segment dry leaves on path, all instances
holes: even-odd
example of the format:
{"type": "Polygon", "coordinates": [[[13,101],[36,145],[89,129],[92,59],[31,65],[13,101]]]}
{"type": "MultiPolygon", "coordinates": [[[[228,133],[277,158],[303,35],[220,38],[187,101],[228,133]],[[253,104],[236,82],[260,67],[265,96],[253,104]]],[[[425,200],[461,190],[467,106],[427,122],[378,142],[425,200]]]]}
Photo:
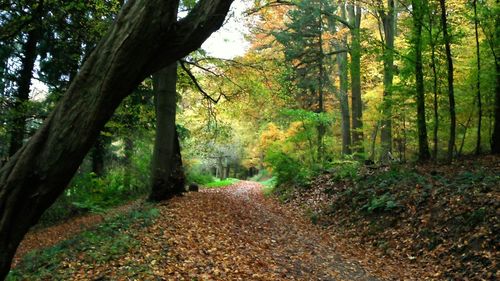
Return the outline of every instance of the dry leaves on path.
{"type": "Polygon", "coordinates": [[[335,245],[327,233],[304,219],[301,214],[295,213],[271,199],[267,199],[262,196],[260,184],[243,181],[227,188],[207,190],[175,198],[159,206],[159,215],[155,223],[135,234],[127,233],[140,241],[139,245],[112,262],[100,264],[79,262],[68,263],[68,267],[74,270],[73,280],[315,280],[378,280],[371,276],[358,264],[337,254],[335,245]]]}

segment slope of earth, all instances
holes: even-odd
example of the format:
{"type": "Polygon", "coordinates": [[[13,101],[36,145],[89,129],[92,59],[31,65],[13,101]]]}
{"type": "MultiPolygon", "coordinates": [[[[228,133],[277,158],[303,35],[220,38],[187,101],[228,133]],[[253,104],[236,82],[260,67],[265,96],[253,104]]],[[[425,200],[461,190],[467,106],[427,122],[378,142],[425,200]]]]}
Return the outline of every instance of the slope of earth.
{"type": "Polygon", "coordinates": [[[95,214],[91,213],[80,216],[74,217],[60,223],[51,226],[33,229],[26,234],[18,248],[13,262],[13,266],[17,265],[24,255],[34,250],[46,248],[53,246],[62,241],[70,239],[74,236],[101,223],[105,220],[111,218],[116,215],[122,213],[135,209],[139,206],[142,199],[139,200],[131,201],[125,204],[107,211],[105,214],[95,214]]]}
{"type": "Polygon", "coordinates": [[[173,199],[150,210],[144,215],[134,215],[141,218],[132,223],[110,222],[100,228],[108,230],[88,235],[44,254],[51,258],[42,262],[22,262],[11,279],[118,280],[379,280],[368,273],[356,262],[337,253],[337,246],[328,232],[313,225],[302,216],[286,208],[274,200],[263,198],[260,184],[248,182],[240,182],[226,188],[206,190],[173,199]],[[36,275],[40,267],[46,271],[44,275],[36,275]],[[29,276],[22,274],[23,269],[31,271],[29,276]],[[154,220],[150,221],[150,214],[154,214],[154,220]],[[32,276],[45,276],[36,278],[32,276]],[[67,251],[72,248],[77,250],[67,251]]]}
{"type": "Polygon", "coordinates": [[[395,165],[391,167],[381,167],[361,168],[354,179],[340,176],[344,167],[339,167],[314,179],[308,188],[281,188],[281,196],[289,207],[295,208],[299,212],[306,212],[312,221],[331,231],[340,245],[350,245],[337,250],[357,257],[360,262],[374,260],[382,262],[379,268],[396,272],[398,264],[407,267],[401,279],[430,280],[497,280],[499,274],[498,269],[500,237],[500,156],[482,156],[458,161],[450,165],[395,165]],[[365,249],[364,253],[360,252],[359,248],[365,249]]]}

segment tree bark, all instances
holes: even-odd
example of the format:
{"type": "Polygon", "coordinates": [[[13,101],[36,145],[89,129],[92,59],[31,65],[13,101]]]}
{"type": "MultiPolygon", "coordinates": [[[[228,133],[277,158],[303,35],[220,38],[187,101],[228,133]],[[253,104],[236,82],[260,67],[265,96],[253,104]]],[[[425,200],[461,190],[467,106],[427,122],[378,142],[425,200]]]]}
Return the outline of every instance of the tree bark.
{"type": "Polygon", "coordinates": [[[106,151],[105,148],[105,143],[102,135],[100,135],[95,142],[93,149],[91,150],[92,168],[92,172],[98,177],[99,177],[103,176],[104,172],[104,155],[106,151]]]}
{"type": "Polygon", "coordinates": [[[451,39],[448,32],[447,15],[446,9],[445,0],[439,0],[441,9],[441,22],[443,30],[443,34],[447,61],[448,75],[448,87],[450,123],[450,133],[448,145],[448,162],[451,162],[453,159],[453,155],[455,146],[456,130],[456,117],[455,108],[454,85],[454,75],[453,60],[451,52],[451,39]]]}
{"type": "Polygon", "coordinates": [[[133,164],[132,160],[134,153],[134,140],[132,135],[132,130],[131,128],[127,128],[128,133],[124,138],[124,160],[123,181],[123,185],[125,189],[126,190],[131,191],[131,186],[133,171],[133,164]]]}
{"type": "Polygon", "coordinates": [[[173,189],[174,185],[170,182],[170,178],[174,170],[176,164],[175,159],[175,146],[179,147],[176,129],[176,102],[177,66],[177,62],[164,68],[153,75],[155,95],[156,131],[155,145],[153,154],[151,192],[149,198],[152,201],[159,201],[166,200],[177,194],[173,189]]]}
{"type": "Polygon", "coordinates": [[[175,131],[174,138],[174,149],[173,162],[174,166],[171,173],[169,180],[171,184],[174,194],[179,195],[185,192],[186,178],[182,161],[181,149],[180,144],[179,137],[177,131],[175,131]]]}
{"type": "Polygon", "coordinates": [[[438,132],[439,126],[438,103],[438,81],[436,61],[436,42],[433,36],[432,29],[433,31],[433,14],[429,13],[429,19],[430,17],[429,26],[429,33],[431,52],[431,67],[433,75],[433,116],[434,120],[433,133],[433,157],[434,161],[437,161],[438,151],[438,132]]]}
{"type": "Polygon", "coordinates": [[[382,18],[385,43],[383,56],[384,72],[383,86],[384,86],[383,96],[382,111],[381,134],[381,153],[380,158],[382,162],[390,161],[390,155],[392,152],[392,99],[394,52],[394,38],[395,40],[394,32],[395,28],[394,17],[394,0],[387,0],[388,10],[386,14],[383,9],[378,12],[382,18]]]}
{"type": "Polygon", "coordinates": [[[352,136],[353,150],[357,153],[359,158],[362,158],[364,153],[363,134],[362,105],[361,92],[361,55],[360,34],[361,12],[361,7],[354,5],[349,5],[348,8],[349,21],[351,26],[351,52],[350,50],[351,58],[351,66],[350,70],[351,74],[351,96],[352,118],[352,136]]]}
{"type": "Polygon", "coordinates": [[[233,0],[200,0],[185,18],[177,21],[176,16],[178,1],[146,0],[129,0],[122,9],[115,22],[86,61],[64,96],[37,132],[0,170],[0,279],[4,279],[9,270],[12,258],[21,240],[30,227],[37,222],[41,215],[56,199],[63,191],[94,142],[100,131],[123,99],[132,92],[145,77],[185,56],[199,47],[210,34],[220,28],[233,0]]]}
{"type": "Polygon", "coordinates": [[[476,151],[475,151],[478,156],[482,152],[481,145],[481,139],[482,117],[482,103],[480,87],[481,65],[480,50],[479,37],[478,28],[478,24],[479,20],[477,14],[477,0],[473,0],[474,17],[475,37],[476,45],[477,67],[476,93],[478,104],[477,103],[478,109],[478,115],[476,147],[476,151]]]}
{"type": "MultiPolygon", "coordinates": [[[[499,44],[498,43],[500,40],[500,18],[497,16],[495,20],[495,31],[493,40],[490,43],[490,47],[493,53],[495,63],[496,75],[495,93],[494,106],[494,122],[491,143],[491,152],[494,154],[500,154],[500,64],[498,54],[497,52],[499,44]]],[[[498,7],[500,0],[496,0],[496,4],[498,7]]]]}
{"type": "Polygon", "coordinates": [[[426,120],[425,111],[425,94],[423,70],[422,53],[422,31],[424,2],[425,0],[412,0],[413,12],[414,35],[415,63],[416,92],[417,114],[418,140],[419,151],[418,156],[419,161],[428,161],[430,158],[430,153],[428,143],[426,120]]]}
{"type": "MultiPolygon", "coordinates": [[[[349,83],[348,79],[347,58],[347,52],[342,52],[337,55],[337,60],[339,80],[339,99],[341,112],[342,140],[342,155],[348,155],[352,153],[351,148],[351,133],[350,114],[348,96],[348,91],[349,83]]],[[[342,44],[342,47],[338,46],[336,47],[337,51],[341,49],[347,47],[347,35],[344,35],[341,40],[342,44]]],[[[345,4],[341,2],[340,6],[341,12],[341,17],[346,20],[345,4]]]]}

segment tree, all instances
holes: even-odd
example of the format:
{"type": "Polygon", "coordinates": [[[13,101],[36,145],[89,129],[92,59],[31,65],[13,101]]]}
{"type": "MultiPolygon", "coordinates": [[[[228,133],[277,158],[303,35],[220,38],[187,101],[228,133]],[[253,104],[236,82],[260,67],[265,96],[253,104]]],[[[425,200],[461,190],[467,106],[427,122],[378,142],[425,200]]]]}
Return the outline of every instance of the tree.
{"type": "Polygon", "coordinates": [[[179,142],[176,130],[176,101],[177,95],[176,91],[177,73],[177,62],[164,68],[153,75],[155,98],[156,126],[156,133],[152,164],[151,187],[151,192],[148,200],[157,201],[165,200],[184,191],[182,165],[179,142]]]}
{"type": "MultiPolygon", "coordinates": [[[[328,76],[325,59],[327,55],[324,44],[324,36],[326,32],[324,15],[327,10],[330,14],[334,8],[323,0],[317,0],[313,1],[297,1],[296,8],[289,11],[290,22],[286,23],[285,30],[275,33],[276,40],[284,46],[285,59],[292,65],[292,75],[291,80],[295,81],[297,89],[300,93],[295,93],[298,100],[302,108],[311,110],[319,114],[325,111],[324,103],[325,97],[325,90],[328,84],[328,76]]],[[[318,159],[321,159],[323,152],[323,140],[326,128],[323,124],[318,124],[317,131],[317,151],[318,159]]]]}
{"type": "Polygon", "coordinates": [[[395,7],[394,0],[387,0],[387,13],[382,3],[379,3],[378,13],[379,13],[382,23],[384,36],[383,53],[384,75],[384,79],[383,81],[384,87],[382,109],[383,115],[381,125],[381,135],[382,151],[380,157],[382,161],[386,161],[390,159],[390,155],[392,152],[392,93],[394,70],[394,50],[395,28],[395,7]]]}
{"type": "Polygon", "coordinates": [[[351,59],[350,69],[351,77],[351,97],[352,117],[352,141],[354,149],[353,150],[358,154],[364,154],[363,139],[363,122],[362,118],[363,106],[361,95],[361,39],[360,31],[362,10],[356,0],[353,4],[347,4],[348,17],[351,39],[351,47],[350,51],[351,59]]]}
{"type": "Polygon", "coordinates": [[[449,34],[448,28],[446,7],[445,0],[439,0],[441,11],[441,21],[443,32],[443,36],[445,45],[448,73],[447,79],[448,81],[449,112],[450,116],[450,135],[448,145],[448,161],[451,162],[452,161],[455,147],[456,127],[455,99],[454,92],[454,77],[453,58],[451,52],[451,38],[449,34]]]}
{"type": "Polygon", "coordinates": [[[63,191],[105,124],[121,101],[134,90],[145,77],[197,49],[209,35],[221,26],[233,0],[201,0],[185,18],[178,20],[176,16],[178,1],[142,0],[129,0],[123,7],[115,22],[85,62],[63,97],[39,130],[0,170],[0,278],[4,278],[8,273],[11,261],[17,247],[25,234],[32,225],[37,222],[44,210],[48,208],[63,191]]]}
{"type": "Polygon", "coordinates": [[[418,141],[419,152],[418,153],[418,157],[420,161],[426,161],[430,159],[430,154],[428,144],[425,110],[425,95],[424,80],[422,56],[422,29],[426,4],[426,0],[412,0],[413,14],[413,23],[414,27],[413,44],[415,51],[415,67],[416,89],[417,117],[418,141]]]}
{"type": "Polygon", "coordinates": [[[42,13],[44,9],[43,1],[38,1],[33,8],[33,14],[29,23],[26,41],[22,44],[22,50],[23,56],[21,60],[21,68],[17,82],[17,91],[15,95],[14,109],[14,117],[11,126],[11,134],[9,152],[10,157],[22,146],[24,138],[26,126],[26,118],[25,109],[26,103],[29,99],[30,88],[35,62],[38,55],[37,48],[37,44],[39,43],[42,31],[41,23],[42,13]]]}
{"type": "Polygon", "coordinates": [[[492,135],[491,146],[491,150],[493,154],[500,154],[500,58],[498,54],[499,50],[500,34],[500,19],[498,15],[499,0],[496,0],[495,3],[496,7],[489,11],[488,15],[490,18],[490,23],[493,23],[493,27],[483,27],[486,25],[482,23],[483,28],[486,32],[487,42],[490,48],[494,59],[496,83],[495,84],[494,111],[494,123],[492,135]]]}
{"type": "Polygon", "coordinates": [[[478,126],[477,131],[476,150],[476,154],[481,154],[481,138],[482,116],[482,104],[480,87],[481,87],[480,79],[481,75],[481,67],[480,48],[478,28],[479,21],[477,13],[477,0],[473,0],[472,2],[474,13],[474,21],[475,39],[476,45],[477,67],[477,72],[476,91],[478,111],[478,126]]]}

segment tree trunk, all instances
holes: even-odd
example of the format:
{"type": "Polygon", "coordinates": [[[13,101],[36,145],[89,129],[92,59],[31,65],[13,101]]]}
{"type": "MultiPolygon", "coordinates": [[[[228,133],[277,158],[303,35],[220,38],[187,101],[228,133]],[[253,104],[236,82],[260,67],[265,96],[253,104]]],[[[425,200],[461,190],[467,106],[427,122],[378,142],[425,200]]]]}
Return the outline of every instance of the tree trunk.
{"type": "Polygon", "coordinates": [[[39,33],[37,28],[34,28],[28,32],[27,39],[22,48],[23,56],[21,63],[22,67],[20,71],[17,83],[18,87],[13,110],[14,112],[14,117],[11,126],[9,154],[11,156],[13,155],[22,147],[26,129],[26,103],[29,99],[30,88],[33,75],[34,66],[37,56],[37,44],[39,40],[39,33]]]}
{"type": "Polygon", "coordinates": [[[500,65],[497,61],[495,62],[496,70],[495,100],[494,107],[494,123],[493,128],[491,150],[493,154],[500,154],[500,65]]]}
{"type": "Polygon", "coordinates": [[[380,158],[382,162],[389,161],[392,150],[392,98],[394,51],[394,32],[395,28],[394,17],[394,0],[387,0],[388,10],[387,15],[384,10],[379,11],[383,24],[385,44],[383,57],[384,71],[384,77],[383,84],[384,88],[383,95],[382,113],[381,132],[381,153],[380,158]]]}
{"type": "MultiPolygon", "coordinates": [[[[500,39],[500,17],[497,16],[495,20],[495,32],[494,37],[490,46],[494,56],[496,73],[495,95],[494,104],[494,122],[492,135],[491,146],[491,150],[493,154],[500,154],[500,64],[497,52],[496,51],[498,47],[498,43],[500,39]]],[[[498,6],[500,1],[496,0],[496,5],[498,6]]]]}
{"type": "Polygon", "coordinates": [[[481,67],[480,50],[478,27],[477,4],[477,0],[473,0],[474,16],[475,35],[476,45],[477,67],[476,93],[478,104],[477,103],[478,109],[478,121],[476,149],[476,154],[478,155],[482,153],[481,144],[481,139],[482,117],[482,104],[480,86],[481,67]]]}
{"type": "Polygon", "coordinates": [[[132,129],[127,129],[128,133],[124,138],[124,166],[123,183],[124,189],[130,191],[131,189],[131,183],[133,171],[133,164],[132,159],[134,152],[134,141],[132,135],[132,129]]]}
{"type": "Polygon", "coordinates": [[[105,124],[123,99],[132,92],[145,77],[185,56],[200,46],[210,34],[220,28],[233,0],[200,0],[187,16],[177,22],[176,15],[179,1],[145,0],[128,0],[110,29],[88,58],[75,78],[66,93],[38,131],[0,170],[0,280],[6,277],[9,270],[12,258],[20,242],[31,226],[37,222],[44,210],[48,208],[64,190],[105,124]]]}
{"type": "Polygon", "coordinates": [[[176,135],[176,102],[177,62],[166,67],[153,75],[155,94],[156,128],[156,134],[152,165],[152,184],[149,200],[156,201],[166,200],[175,195],[172,184],[169,180],[175,165],[175,155],[174,150],[175,146],[178,141],[176,135]]]}
{"type": "Polygon", "coordinates": [[[353,150],[357,153],[359,158],[363,157],[364,150],[363,143],[363,129],[362,110],[361,87],[361,55],[360,34],[361,12],[360,6],[350,5],[348,7],[349,21],[351,25],[351,70],[351,92],[352,120],[352,136],[353,150]]]}
{"type": "Polygon", "coordinates": [[[419,161],[428,161],[430,158],[430,154],[428,144],[425,110],[425,94],[424,81],[422,57],[422,35],[423,13],[423,9],[425,6],[424,0],[412,0],[413,12],[414,35],[415,63],[416,91],[417,114],[418,142],[419,151],[418,156],[419,161]]]}
{"type": "MultiPolygon", "coordinates": [[[[348,96],[348,91],[349,83],[348,79],[347,58],[347,52],[342,52],[337,55],[337,59],[339,80],[340,87],[339,88],[339,99],[341,112],[342,142],[342,154],[347,155],[351,154],[351,133],[350,114],[348,96]]],[[[343,48],[347,48],[347,35],[344,35],[341,40],[342,42],[342,47],[338,46],[336,47],[337,51],[343,48]]],[[[341,4],[341,17],[346,20],[345,4],[341,4]]]]}
{"type": "Polygon", "coordinates": [[[179,137],[177,131],[175,131],[174,138],[174,146],[173,165],[172,171],[169,178],[169,182],[171,183],[171,188],[174,194],[179,195],[185,192],[186,178],[182,161],[181,149],[180,144],[179,137]]]}
{"type": "Polygon", "coordinates": [[[98,177],[99,177],[103,176],[104,172],[104,156],[106,151],[105,148],[105,143],[102,135],[100,135],[97,139],[91,152],[92,166],[92,172],[98,177]]]}
{"type": "Polygon", "coordinates": [[[451,39],[448,32],[447,15],[446,9],[445,0],[439,0],[441,9],[441,20],[446,53],[448,73],[449,108],[450,120],[450,134],[448,146],[448,162],[452,162],[455,145],[456,129],[455,97],[454,96],[454,77],[453,60],[451,52],[451,39]]]}
{"type": "Polygon", "coordinates": [[[437,161],[438,147],[438,132],[439,126],[438,103],[438,80],[436,64],[436,43],[433,37],[432,30],[432,25],[433,21],[432,19],[433,15],[429,13],[430,20],[429,29],[429,33],[431,52],[431,67],[433,75],[433,109],[434,117],[433,115],[434,120],[433,133],[433,157],[434,161],[437,161]]]}

